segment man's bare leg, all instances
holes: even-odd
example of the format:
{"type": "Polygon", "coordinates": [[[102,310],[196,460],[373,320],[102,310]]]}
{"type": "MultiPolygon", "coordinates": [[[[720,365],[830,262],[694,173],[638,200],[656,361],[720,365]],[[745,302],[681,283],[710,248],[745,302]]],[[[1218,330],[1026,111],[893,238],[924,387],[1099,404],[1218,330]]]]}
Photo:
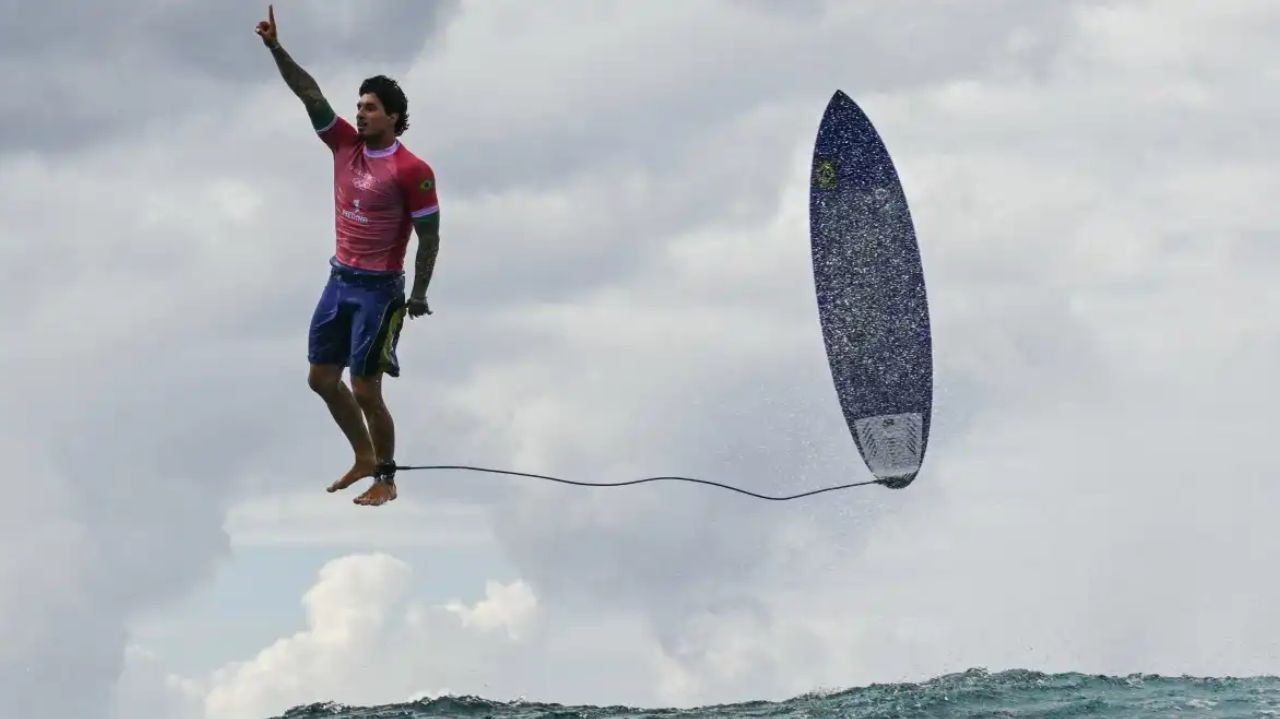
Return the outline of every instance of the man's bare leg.
{"type": "MultiPolygon", "coordinates": [[[[377,374],[367,377],[352,376],[352,387],[355,401],[364,414],[373,448],[378,462],[393,462],[395,453],[395,434],[394,421],[382,395],[382,374],[377,374]]],[[[380,481],[376,481],[368,490],[353,500],[357,504],[376,506],[395,499],[397,495],[394,483],[380,481]]]]}
{"type": "Polygon", "coordinates": [[[327,488],[330,493],[346,488],[359,479],[373,475],[376,470],[377,456],[361,410],[352,392],[342,381],[342,367],[338,365],[318,365],[312,364],[309,371],[308,384],[326,403],[334,419],[352,446],[355,458],[352,468],[327,488]]]}

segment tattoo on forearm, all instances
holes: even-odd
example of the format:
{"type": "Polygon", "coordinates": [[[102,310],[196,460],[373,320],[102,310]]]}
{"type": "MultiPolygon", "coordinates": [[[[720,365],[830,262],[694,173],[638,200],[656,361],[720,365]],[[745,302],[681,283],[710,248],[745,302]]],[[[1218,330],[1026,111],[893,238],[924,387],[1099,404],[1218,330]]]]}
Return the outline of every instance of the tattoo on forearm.
{"type": "Polygon", "coordinates": [[[277,44],[270,49],[284,80],[287,85],[303,102],[309,110],[314,109],[321,105],[324,100],[320,87],[313,77],[298,65],[281,46],[277,44]]]}
{"type": "Polygon", "coordinates": [[[439,234],[433,234],[420,238],[415,264],[415,277],[413,285],[413,295],[424,295],[431,279],[439,247],[439,234]]]}

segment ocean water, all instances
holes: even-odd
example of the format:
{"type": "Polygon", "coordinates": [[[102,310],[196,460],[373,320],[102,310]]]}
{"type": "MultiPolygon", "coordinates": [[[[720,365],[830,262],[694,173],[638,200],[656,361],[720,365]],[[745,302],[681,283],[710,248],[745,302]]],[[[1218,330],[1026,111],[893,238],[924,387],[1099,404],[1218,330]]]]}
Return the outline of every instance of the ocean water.
{"type": "Polygon", "coordinates": [[[368,707],[317,704],[295,708],[283,715],[284,719],[425,719],[429,718],[506,719],[681,719],[732,717],[795,719],[1028,718],[1097,717],[1101,719],[1175,717],[1245,718],[1280,717],[1280,677],[1218,678],[1174,677],[1151,675],[1102,676],[1073,673],[1048,674],[1023,670],[995,672],[976,669],[919,683],[881,684],[802,696],[783,701],[760,701],[690,708],[640,708],[620,706],[579,706],[525,702],[496,702],[477,697],[444,697],[411,703],[368,707]]]}

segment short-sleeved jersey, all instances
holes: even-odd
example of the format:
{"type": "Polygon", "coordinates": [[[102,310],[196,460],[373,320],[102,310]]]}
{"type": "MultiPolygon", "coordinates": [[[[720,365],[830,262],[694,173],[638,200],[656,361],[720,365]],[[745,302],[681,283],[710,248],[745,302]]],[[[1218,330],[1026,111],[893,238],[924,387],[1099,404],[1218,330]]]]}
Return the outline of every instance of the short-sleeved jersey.
{"type": "Polygon", "coordinates": [[[414,222],[427,220],[439,210],[433,170],[397,140],[388,148],[377,150],[367,149],[354,126],[334,113],[329,120],[316,123],[318,135],[333,152],[336,247],[335,258],[342,264],[375,272],[402,271],[411,228],[414,222]]]}

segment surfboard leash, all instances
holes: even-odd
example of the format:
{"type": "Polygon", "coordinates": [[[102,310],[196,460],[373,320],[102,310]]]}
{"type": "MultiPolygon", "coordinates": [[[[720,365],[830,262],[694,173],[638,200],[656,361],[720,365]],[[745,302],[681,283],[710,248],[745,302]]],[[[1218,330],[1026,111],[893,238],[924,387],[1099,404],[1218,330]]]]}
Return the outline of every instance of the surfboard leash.
{"type": "Polygon", "coordinates": [[[395,472],[400,471],[425,470],[458,470],[532,478],[578,486],[593,487],[617,487],[659,481],[680,481],[708,485],[729,490],[760,499],[772,501],[785,501],[807,497],[823,493],[876,484],[885,484],[885,480],[877,479],[826,487],[791,495],[779,496],[766,495],[714,481],[680,476],[658,476],[615,482],[589,482],[572,480],[546,475],[465,465],[393,465],[385,481],[393,481],[395,472]]]}

